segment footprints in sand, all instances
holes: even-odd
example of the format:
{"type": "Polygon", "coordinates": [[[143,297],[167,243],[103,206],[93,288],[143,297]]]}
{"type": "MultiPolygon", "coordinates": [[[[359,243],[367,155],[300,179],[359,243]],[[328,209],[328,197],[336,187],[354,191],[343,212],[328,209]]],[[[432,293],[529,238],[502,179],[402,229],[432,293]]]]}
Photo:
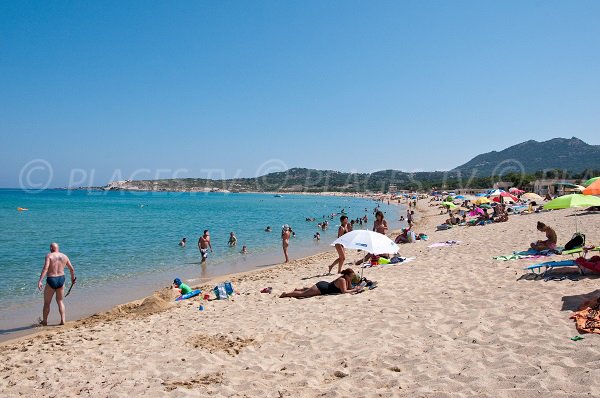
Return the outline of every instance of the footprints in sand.
{"type": "Polygon", "coordinates": [[[253,343],[254,339],[250,338],[244,339],[237,337],[232,338],[226,335],[218,335],[212,336],[199,334],[192,337],[188,341],[193,347],[208,351],[211,353],[223,352],[231,356],[238,355],[243,348],[253,343]]]}
{"type": "Polygon", "coordinates": [[[167,391],[171,391],[179,387],[189,389],[193,389],[199,386],[207,386],[213,384],[221,384],[223,381],[223,374],[220,372],[198,376],[189,380],[177,381],[168,381],[162,383],[167,391]]]}

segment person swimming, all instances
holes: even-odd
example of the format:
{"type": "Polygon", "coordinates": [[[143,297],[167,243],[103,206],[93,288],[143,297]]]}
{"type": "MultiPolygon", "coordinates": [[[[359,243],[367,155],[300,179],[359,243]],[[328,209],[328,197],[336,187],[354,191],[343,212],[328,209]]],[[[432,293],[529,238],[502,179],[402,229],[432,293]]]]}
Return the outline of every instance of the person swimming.
{"type": "Polygon", "coordinates": [[[266,232],[271,232],[272,230],[270,226],[268,226],[263,230],[266,232]]]}
{"type": "Polygon", "coordinates": [[[186,236],[185,238],[184,236],[179,243],[179,246],[184,247],[185,247],[187,240],[186,236]]]}
{"type": "Polygon", "coordinates": [[[243,245],[245,246],[242,247],[241,254],[245,254],[249,253],[247,251],[247,246],[243,245]]]}
{"type": "Polygon", "coordinates": [[[234,232],[230,232],[230,236],[228,241],[228,245],[231,247],[232,247],[236,246],[237,242],[237,237],[236,237],[234,232]]]}

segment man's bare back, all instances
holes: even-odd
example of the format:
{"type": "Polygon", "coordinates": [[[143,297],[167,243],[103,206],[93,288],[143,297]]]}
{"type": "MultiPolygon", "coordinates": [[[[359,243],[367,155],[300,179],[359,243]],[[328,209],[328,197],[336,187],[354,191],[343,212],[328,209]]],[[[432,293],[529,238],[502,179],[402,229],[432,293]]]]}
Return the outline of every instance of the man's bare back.
{"type": "Polygon", "coordinates": [[[43,317],[41,324],[46,326],[50,309],[50,302],[56,293],[56,301],[58,305],[61,319],[61,325],[65,323],[64,292],[64,282],[65,284],[64,271],[65,266],[69,269],[71,276],[71,283],[74,284],[76,279],[74,269],[68,257],[59,251],[59,247],[57,243],[50,244],[50,253],[46,255],[44,265],[38,283],[38,288],[42,290],[44,277],[46,277],[46,285],[44,289],[44,300],[43,317]]]}
{"type": "Polygon", "coordinates": [[[64,275],[64,269],[69,261],[68,257],[64,254],[59,252],[55,252],[47,254],[46,258],[48,262],[47,276],[51,277],[56,276],[60,276],[64,275]]]}

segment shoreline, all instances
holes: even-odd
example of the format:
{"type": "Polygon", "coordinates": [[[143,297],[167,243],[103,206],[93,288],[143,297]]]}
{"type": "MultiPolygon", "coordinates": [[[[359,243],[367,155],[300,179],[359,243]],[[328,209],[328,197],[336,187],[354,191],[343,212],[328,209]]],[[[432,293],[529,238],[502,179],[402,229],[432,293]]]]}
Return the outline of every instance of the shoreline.
{"type": "MultiPolygon", "coordinates": [[[[540,220],[556,228],[561,243],[570,239],[576,213],[590,243],[600,242],[600,224],[596,223],[598,214],[577,214],[573,209],[511,217],[508,223],[435,231],[435,226],[448,217],[422,199],[417,207],[419,216],[415,230],[428,234],[430,240],[401,245],[401,256],[417,258],[409,263],[363,269],[367,279],[378,281],[378,288],[356,295],[319,296],[304,300],[277,298],[281,292],[335,278],[324,274],[337,253],[326,252],[274,266],[216,278],[198,286],[205,287],[229,278],[237,293],[228,300],[187,300],[174,304],[171,289],[158,290],[154,295],[66,325],[1,343],[0,349],[5,361],[0,387],[7,395],[30,394],[37,396],[73,395],[104,396],[242,396],[266,396],[281,397],[352,396],[363,390],[363,396],[540,396],[596,396],[600,391],[597,336],[587,334],[578,343],[569,339],[578,332],[569,316],[583,301],[598,295],[596,275],[548,283],[530,277],[523,268],[541,260],[531,259],[502,262],[491,258],[520,248],[538,234],[534,226],[540,220]],[[431,243],[452,240],[462,241],[455,246],[430,248],[431,243]],[[263,287],[273,287],[272,294],[259,293],[263,287]],[[27,366],[33,356],[40,366],[27,366]],[[576,377],[585,377],[585,383],[573,382],[576,377]],[[198,311],[198,303],[204,303],[204,311],[198,311]]],[[[348,252],[348,262],[363,256],[357,252],[348,252]]]]}
{"type": "MultiPolygon", "coordinates": [[[[7,328],[5,333],[0,334],[0,346],[11,343],[16,340],[39,334],[44,328],[61,330],[91,319],[112,314],[121,308],[139,306],[146,300],[151,298],[164,291],[165,288],[157,288],[158,280],[164,279],[154,275],[152,284],[144,284],[144,293],[135,294],[138,298],[119,300],[103,305],[92,306],[90,310],[80,310],[75,312],[82,315],[77,315],[64,326],[54,325],[43,327],[31,323],[14,327],[14,333],[7,328]],[[154,283],[154,287],[149,286],[154,283]]],[[[265,271],[287,264],[274,262],[268,259],[277,256],[274,251],[261,255],[252,262],[248,269],[235,272],[228,272],[221,274],[210,276],[207,281],[197,277],[189,278],[183,278],[194,288],[200,288],[204,291],[209,285],[214,284],[230,279],[236,279],[250,273],[265,271]]],[[[335,252],[334,248],[322,241],[326,245],[315,252],[312,248],[302,246],[300,256],[289,263],[310,261],[314,258],[319,258],[335,252]]],[[[390,206],[398,207],[393,223],[400,223],[397,219],[400,214],[400,207],[407,204],[390,201],[390,206]]],[[[117,288],[111,286],[112,293],[126,297],[134,294],[124,295],[117,290],[121,284],[117,283],[117,288]]],[[[357,196],[344,194],[335,196],[376,200],[370,197],[357,196]]],[[[39,308],[40,315],[43,301],[40,295],[39,302],[34,306],[39,308]]],[[[56,314],[55,301],[51,305],[51,314],[56,314]]],[[[400,229],[390,230],[390,233],[398,233],[400,229]]],[[[69,305],[67,301],[67,320],[69,317],[69,305]]],[[[11,309],[14,314],[21,309],[11,309]]],[[[129,280],[138,276],[132,276],[125,279],[129,280]]],[[[186,274],[189,272],[181,271],[180,273],[186,274]]],[[[167,274],[164,270],[160,275],[167,274]]],[[[265,194],[260,192],[256,194],[265,194]]]]}

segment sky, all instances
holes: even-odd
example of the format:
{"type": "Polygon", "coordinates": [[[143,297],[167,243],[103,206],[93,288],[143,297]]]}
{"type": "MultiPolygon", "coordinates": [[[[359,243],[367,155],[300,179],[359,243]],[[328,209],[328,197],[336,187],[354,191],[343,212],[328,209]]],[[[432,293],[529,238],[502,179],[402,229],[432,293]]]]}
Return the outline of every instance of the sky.
{"type": "Polygon", "coordinates": [[[476,155],[526,141],[575,136],[591,144],[600,144],[600,30],[598,1],[309,1],[32,1],[0,2],[0,187],[34,186],[103,185],[111,180],[181,177],[249,177],[293,167],[367,172],[384,169],[411,171],[447,170],[464,163],[476,155]]]}

